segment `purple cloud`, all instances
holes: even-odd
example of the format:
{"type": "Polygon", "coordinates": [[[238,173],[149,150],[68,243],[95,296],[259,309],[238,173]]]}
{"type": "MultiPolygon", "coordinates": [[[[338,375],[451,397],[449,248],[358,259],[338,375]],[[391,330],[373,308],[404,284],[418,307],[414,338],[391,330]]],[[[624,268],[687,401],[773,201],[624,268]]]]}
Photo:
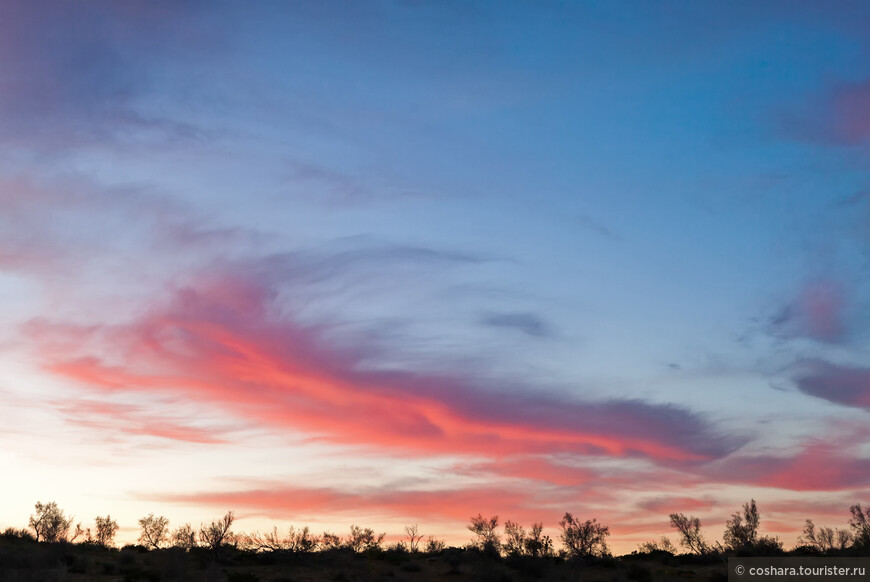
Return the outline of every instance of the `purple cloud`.
{"type": "Polygon", "coordinates": [[[820,360],[811,360],[802,363],[801,367],[803,371],[795,378],[795,384],[801,392],[839,404],[853,407],[864,408],[870,410],[870,368],[840,365],[820,360]]]}

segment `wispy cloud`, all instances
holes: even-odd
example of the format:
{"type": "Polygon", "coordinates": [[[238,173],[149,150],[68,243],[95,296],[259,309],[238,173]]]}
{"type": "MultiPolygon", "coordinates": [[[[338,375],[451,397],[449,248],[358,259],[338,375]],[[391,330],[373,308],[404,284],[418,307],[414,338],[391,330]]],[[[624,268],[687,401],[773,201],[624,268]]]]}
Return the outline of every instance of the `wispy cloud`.
{"type": "Polygon", "coordinates": [[[154,501],[213,507],[233,507],[250,514],[259,514],[280,519],[297,519],[300,515],[357,516],[369,514],[388,515],[397,517],[414,516],[419,519],[448,519],[463,522],[476,513],[498,514],[511,507],[514,518],[529,521],[541,518],[537,504],[543,501],[527,490],[505,487],[470,487],[458,489],[426,490],[403,490],[355,491],[342,489],[298,487],[270,483],[254,489],[219,492],[204,491],[178,495],[142,494],[143,498],[154,501]]]}
{"type": "Polygon", "coordinates": [[[509,313],[489,313],[483,314],[480,318],[480,322],[484,325],[497,328],[516,331],[529,336],[541,338],[552,337],[554,333],[550,325],[540,316],[536,314],[527,312],[513,312],[509,313]]]}
{"type": "Polygon", "coordinates": [[[807,282],[800,291],[795,299],[782,307],[768,322],[768,332],[775,336],[788,339],[802,337],[835,344],[845,339],[847,332],[847,320],[846,313],[848,306],[844,286],[837,281],[827,278],[807,282]]]}
{"type": "MultiPolygon", "coordinates": [[[[43,352],[47,370],[90,386],[143,394],[173,392],[218,403],[232,413],[275,426],[306,432],[333,443],[439,454],[473,454],[496,457],[515,454],[564,452],[677,460],[699,460],[719,457],[735,449],[739,442],[715,433],[703,417],[673,405],[653,405],[634,400],[579,401],[531,390],[497,389],[481,378],[377,369],[378,354],[363,346],[340,348],[329,342],[323,328],[299,325],[282,314],[275,289],[267,283],[224,272],[176,289],[164,302],[130,324],[88,329],[65,347],[45,320],[32,327],[33,340],[54,348],[43,352]]],[[[62,325],[63,337],[71,338],[71,327],[62,325]]]]}
{"type": "Polygon", "coordinates": [[[194,426],[189,423],[176,422],[169,418],[166,411],[155,412],[142,405],[124,404],[82,399],[73,399],[56,405],[63,415],[73,424],[106,433],[153,437],[171,440],[203,444],[217,444],[228,442],[219,435],[219,430],[213,427],[208,429],[194,426]]]}
{"type": "Polygon", "coordinates": [[[736,483],[798,491],[842,491],[870,486],[870,459],[861,453],[861,447],[870,441],[866,427],[861,426],[852,430],[839,430],[807,440],[796,451],[782,455],[764,454],[736,454],[726,459],[711,463],[706,471],[706,476],[713,481],[736,483]]]}

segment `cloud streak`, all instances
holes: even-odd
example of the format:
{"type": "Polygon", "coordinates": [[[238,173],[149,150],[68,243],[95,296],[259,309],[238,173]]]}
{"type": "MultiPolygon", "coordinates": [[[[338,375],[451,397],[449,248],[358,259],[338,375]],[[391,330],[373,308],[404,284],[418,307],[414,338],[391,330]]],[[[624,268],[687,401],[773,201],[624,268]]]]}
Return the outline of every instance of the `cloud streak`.
{"type": "Polygon", "coordinates": [[[378,354],[363,346],[341,348],[328,341],[325,327],[299,325],[282,313],[276,289],[265,283],[223,272],[175,289],[166,302],[129,324],[82,329],[80,335],[69,325],[57,328],[48,321],[34,321],[29,328],[32,338],[43,345],[47,371],[103,390],[158,395],[169,393],[214,402],[234,414],[279,428],[311,434],[328,442],[417,453],[481,455],[495,457],[519,454],[570,453],[626,457],[639,456],[676,462],[690,462],[722,457],[740,444],[713,432],[703,417],[672,405],[653,405],[634,400],[580,401],[529,390],[500,389],[473,377],[427,374],[377,368],[378,354]]]}

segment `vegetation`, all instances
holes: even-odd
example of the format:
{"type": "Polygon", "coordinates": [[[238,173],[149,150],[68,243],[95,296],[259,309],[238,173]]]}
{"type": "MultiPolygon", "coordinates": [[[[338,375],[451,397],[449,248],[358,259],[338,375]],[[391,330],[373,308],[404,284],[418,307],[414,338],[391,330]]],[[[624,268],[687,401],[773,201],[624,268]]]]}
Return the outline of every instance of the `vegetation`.
{"type": "Polygon", "coordinates": [[[156,517],[152,513],[138,521],[141,531],[139,538],[139,542],[148,549],[158,549],[163,545],[167,543],[169,538],[169,520],[162,516],[156,517]]]}
{"type": "Polygon", "coordinates": [[[594,519],[581,522],[575,519],[571,513],[566,513],[560,523],[562,530],[560,536],[568,556],[572,558],[586,558],[594,556],[601,557],[609,555],[609,551],[606,544],[606,539],[610,534],[609,528],[599,523],[594,519]]]}
{"type": "Polygon", "coordinates": [[[73,519],[65,517],[63,510],[59,509],[55,501],[44,504],[38,501],[35,505],[35,513],[29,517],[29,527],[34,530],[36,541],[53,542],[66,541],[73,519]]]}
{"type": "Polygon", "coordinates": [[[709,548],[704,540],[700,529],[701,527],[700,519],[694,516],[686,516],[681,513],[674,513],[669,516],[671,525],[676,529],[680,535],[680,543],[691,552],[699,555],[703,555],[709,552],[709,548]]]}
{"type": "Polygon", "coordinates": [[[500,535],[497,532],[499,519],[497,515],[487,519],[480,514],[471,518],[471,522],[467,527],[474,535],[472,545],[484,553],[497,555],[500,551],[501,545],[500,535]]]}
{"type": "MultiPolygon", "coordinates": [[[[73,520],[54,502],[36,504],[26,529],[6,528],[0,535],[0,580],[124,580],[159,581],[215,579],[235,581],[390,579],[428,581],[454,575],[456,580],[473,579],[502,580],[625,579],[632,580],[724,578],[723,559],[732,555],[784,555],[781,541],[763,534],[761,514],[755,500],[748,501],[727,520],[721,542],[706,543],[699,518],[676,513],[669,515],[671,526],[678,530],[683,555],[668,537],[642,543],[634,553],[613,558],[606,543],[611,529],[594,518],[582,520],[567,512],[559,523],[561,548],[558,552],[540,522],[528,527],[508,519],[499,530],[499,516],[470,518],[471,543],[465,548],[447,547],[443,540],[424,535],[417,524],[405,526],[403,537],[386,546],[386,533],[377,533],[371,528],[352,525],[346,538],[327,532],[317,536],[307,527],[249,533],[233,533],[235,514],[231,511],[196,530],[188,523],[170,531],[168,518],[151,514],[139,519],[139,546],[114,547],[119,524],[108,515],[95,518],[94,528],[83,528],[79,522],[71,532],[73,520]]],[[[870,556],[870,510],[855,504],[849,508],[848,530],[820,527],[807,520],[797,546],[788,552],[794,555],[870,556]]]]}

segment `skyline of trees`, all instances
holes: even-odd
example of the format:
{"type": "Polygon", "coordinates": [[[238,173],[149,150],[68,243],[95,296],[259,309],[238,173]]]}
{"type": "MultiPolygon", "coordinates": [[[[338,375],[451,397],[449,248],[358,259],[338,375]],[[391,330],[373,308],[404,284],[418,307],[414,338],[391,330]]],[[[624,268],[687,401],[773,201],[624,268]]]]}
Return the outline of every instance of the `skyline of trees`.
{"type": "MultiPolygon", "coordinates": [[[[151,513],[139,519],[139,546],[147,550],[158,550],[169,547],[187,550],[198,547],[206,548],[216,555],[225,547],[251,551],[306,553],[346,548],[355,553],[377,552],[386,549],[408,552],[438,552],[446,548],[446,544],[430,535],[424,545],[424,534],[417,523],[404,527],[404,536],[385,549],[386,532],[376,534],[373,529],[351,524],[348,536],[343,537],[331,532],[315,535],[308,526],[298,529],[291,525],[286,536],[279,535],[277,526],[269,533],[233,533],[235,514],[231,511],[196,530],[188,522],[172,530],[168,518],[151,513]]],[[[508,557],[530,557],[599,558],[611,555],[606,541],[611,529],[594,518],[583,521],[567,511],[559,523],[561,548],[558,552],[551,538],[543,534],[543,523],[535,522],[528,531],[519,523],[509,520],[499,530],[499,517],[471,516],[467,528],[473,535],[465,547],[489,554],[508,557]]],[[[702,531],[700,518],[675,512],[669,515],[670,524],[680,535],[679,544],[690,554],[698,555],[756,553],[783,553],[783,544],[778,538],[760,534],[761,516],[753,498],[726,521],[722,542],[707,543],[702,531]]],[[[26,530],[6,529],[3,535],[32,538],[35,542],[88,544],[111,549],[120,525],[108,515],[95,517],[95,528],[83,528],[80,521],[72,531],[73,519],[53,501],[48,503],[36,502],[26,530]]],[[[870,509],[856,504],[850,507],[849,529],[818,527],[809,518],[792,551],[812,551],[820,553],[852,550],[870,552],[870,509]]],[[[661,552],[677,555],[677,548],[666,535],[659,539],[640,543],[634,553],[649,554],[661,552]]]]}

